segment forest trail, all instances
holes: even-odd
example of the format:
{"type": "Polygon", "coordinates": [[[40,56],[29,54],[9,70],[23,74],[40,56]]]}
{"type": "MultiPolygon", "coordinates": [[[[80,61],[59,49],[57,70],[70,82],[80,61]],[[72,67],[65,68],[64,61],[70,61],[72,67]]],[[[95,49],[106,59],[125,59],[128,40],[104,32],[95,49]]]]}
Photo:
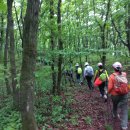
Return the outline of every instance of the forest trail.
{"type": "MultiPolygon", "coordinates": [[[[72,113],[69,113],[68,117],[66,118],[71,118],[71,122],[70,120],[67,124],[66,122],[66,129],[64,126],[64,129],[71,130],[112,130],[107,128],[111,126],[112,126],[113,130],[120,130],[120,120],[118,119],[113,119],[111,109],[112,111],[112,106],[110,97],[109,97],[107,102],[104,102],[104,99],[101,98],[99,92],[97,88],[92,92],[89,91],[87,86],[83,85],[82,86],[78,86],[74,87],[72,91],[75,102],[71,105],[72,113]]],[[[130,127],[130,121],[129,123],[129,129],[130,127]]]]}

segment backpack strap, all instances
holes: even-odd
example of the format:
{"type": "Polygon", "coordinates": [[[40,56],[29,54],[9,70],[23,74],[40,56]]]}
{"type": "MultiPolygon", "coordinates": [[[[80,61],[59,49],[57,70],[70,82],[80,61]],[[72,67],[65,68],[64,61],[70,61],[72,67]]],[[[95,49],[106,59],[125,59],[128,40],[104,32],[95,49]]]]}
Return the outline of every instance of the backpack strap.
{"type": "Polygon", "coordinates": [[[103,68],[101,72],[99,68],[98,72],[97,76],[98,74],[98,78],[104,71],[104,70],[103,68]]]}

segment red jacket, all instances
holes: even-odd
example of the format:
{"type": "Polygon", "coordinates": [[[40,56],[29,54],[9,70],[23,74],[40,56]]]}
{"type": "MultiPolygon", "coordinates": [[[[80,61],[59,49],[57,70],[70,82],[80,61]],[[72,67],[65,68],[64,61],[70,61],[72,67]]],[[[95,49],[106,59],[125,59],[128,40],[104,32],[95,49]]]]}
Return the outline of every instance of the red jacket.
{"type": "MultiPolygon", "coordinates": [[[[112,73],[109,77],[108,86],[108,93],[112,95],[119,95],[117,94],[119,93],[115,92],[114,87],[115,81],[116,83],[115,79],[115,75],[113,74],[112,73]]],[[[126,76],[126,73],[124,72],[121,73],[126,76]]],[[[115,72],[115,74],[119,74],[119,72],[115,72]]]]}

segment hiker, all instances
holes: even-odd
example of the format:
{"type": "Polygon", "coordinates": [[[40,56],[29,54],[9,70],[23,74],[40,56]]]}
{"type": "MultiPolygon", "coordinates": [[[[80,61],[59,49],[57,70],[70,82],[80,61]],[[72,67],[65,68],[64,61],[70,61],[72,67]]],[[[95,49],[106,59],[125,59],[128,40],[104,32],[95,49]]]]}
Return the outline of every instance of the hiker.
{"type": "Polygon", "coordinates": [[[78,63],[77,62],[75,66],[76,68],[76,72],[75,70],[76,74],[76,80],[81,86],[81,80],[82,70],[78,63]]]}
{"type": "Polygon", "coordinates": [[[128,82],[126,77],[126,73],[124,72],[122,72],[122,66],[120,62],[115,62],[113,65],[114,71],[115,72],[111,74],[109,78],[108,87],[108,92],[111,96],[111,97],[113,104],[113,117],[115,118],[119,118],[121,119],[121,129],[123,130],[127,130],[128,126],[127,128],[128,120],[128,94],[127,96],[128,90],[128,82]],[[117,112],[118,108],[122,109],[121,110],[121,115],[122,113],[121,118],[120,116],[117,112]]]}
{"type": "Polygon", "coordinates": [[[98,85],[100,93],[100,96],[105,99],[106,102],[107,100],[107,96],[105,92],[105,87],[107,83],[108,79],[108,75],[106,70],[104,68],[102,63],[101,62],[97,64],[98,68],[99,69],[95,71],[94,78],[94,82],[99,78],[103,81],[99,84],[101,85],[98,85]]]}
{"type": "Polygon", "coordinates": [[[66,75],[68,79],[68,80],[70,83],[71,86],[73,82],[74,85],[75,83],[74,84],[73,74],[73,70],[72,65],[69,65],[69,69],[67,71],[66,75]]]}
{"type": "Polygon", "coordinates": [[[94,73],[93,68],[90,66],[88,62],[85,62],[84,67],[85,67],[84,70],[84,75],[83,73],[84,79],[88,80],[87,81],[87,84],[89,88],[89,90],[93,90],[92,77],[93,79],[94,73]]]}

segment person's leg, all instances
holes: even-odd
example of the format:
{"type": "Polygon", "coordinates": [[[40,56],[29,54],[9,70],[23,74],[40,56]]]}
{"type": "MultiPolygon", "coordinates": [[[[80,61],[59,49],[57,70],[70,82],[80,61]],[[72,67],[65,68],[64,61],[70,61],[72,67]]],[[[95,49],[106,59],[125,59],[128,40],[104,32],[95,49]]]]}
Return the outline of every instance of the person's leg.
{"type": "Polygon", "coordinates": [[[99,87],[100,95],[101,93],[102,97],[104,97],[105,89],[104,91],[105,85],[104,81],[99,87]]]}
{"type": "Polygon", "coordinates": [[[81,83],[80,78],[80,74],[77,74],[77,82],[80,84],[81,83]]]}
{"type": "Polygon", "coordinates": [[[102,87],[101,86],[97,87],[99,88],[100,94],[102,97],[102,87]]]}
{"type": "Polygon", "coordinates": [[[117,116],[117,112],[119,101],[120,97],[119,99],[119,96],[111,96],[113,105],[113,112],[112,110],[113,114],[113,117],[116,118],[117,116]]]}
{"type": "Polygon", "coordinates": [[[119,106],[121,109],[121,127],[124,129],[126,129],[128,124],[128,99],[127,95],[123,95],[125,96],[121,96],[121,100],[119,104],[119,106]]]}
{"type": "Polygon", "coordinates": [[[91,91],[92,89],[93,91],[92,81],[92,77],[88,76],[87,79],[88,85],[91,91]]]}
{"type": "Polygon", "coordinates": [[[86,76],[87,84],[90,90],[91,90],[90,80],[89,76],[86,76]]]}
{"type": "Polygon", "coordinates": [[[92,91],[94,88],[92,81],[93,76],[91,76],[90,79],[90,84],[92,91]]]}

